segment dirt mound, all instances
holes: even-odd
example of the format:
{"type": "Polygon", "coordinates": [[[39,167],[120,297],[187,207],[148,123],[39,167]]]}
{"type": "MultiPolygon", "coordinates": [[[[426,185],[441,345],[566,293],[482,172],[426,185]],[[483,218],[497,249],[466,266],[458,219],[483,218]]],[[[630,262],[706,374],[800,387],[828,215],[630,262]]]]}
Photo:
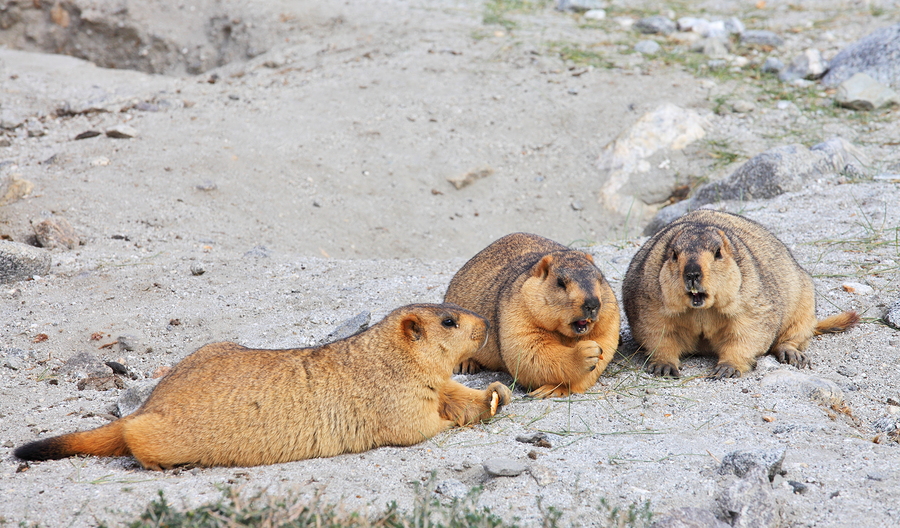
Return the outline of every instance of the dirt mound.
{"type": "Polygon", "coordinates": [[[277,44],[291,41],[291,36],[299,34],[308,26],[329,21],[329,17],[309,2],[268,2],[250,5],[246,2],[206,0],[177,4],[167,0],[99,2],[90,0],[75,0],[54,3],[35,1],[7,0],[0,7],[0,44],[21,50],[64,54],[82,58],[104,67],[173,75],[196,74],[236,61],[251,58],[267,51],[277,44]]]}

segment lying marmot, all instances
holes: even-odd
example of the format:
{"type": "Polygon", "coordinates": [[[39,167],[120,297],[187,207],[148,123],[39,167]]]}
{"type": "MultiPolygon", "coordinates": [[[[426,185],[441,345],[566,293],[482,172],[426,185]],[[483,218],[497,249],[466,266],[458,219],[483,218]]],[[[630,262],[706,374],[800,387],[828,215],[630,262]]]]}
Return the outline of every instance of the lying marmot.
{"type": "Polygon", "coordinates": [[[780,361],[802,368],[810,363],[803,351],[813,335],[845,331],[860,321],[856,312],[845,312],[817,322],[813,279],[796,262],[788,249],[773,235],[757,223],[737,215],[709,210],[697,210],[683,216],[665,227],[643,245],[630,264],[623,285],[623,304],[635,340],[649,355],[648,371],[656,375],[679,377],[680,358],[693,352],[718,354],[718,363],[709,378],[737,377],[753,368],[758,357],[770,352],[780,361]]]}
{"type": "Polygon", "coordinates": [[[420,305],[400,307],[368,330],[317,348],[277,350],[256,350],[229,343],[208,344],[185,358],[160,382],[139,411],[91,431],[73,433],[28,443],[15,450],[15,456],[28,460],[50,460],[81,454],[104,456],[133,456],[147,469],[157,470],[183,464],[210,466],[243,466],[269,464],[362,451],[385,445],[405,446],[421,442],[448,428],[491,418],[499,405],[509,403],[512,392],[498,381],[483,391],[468,388],[451,379],[453,368],[485,344],[487,324],[481,316],[452,305],[420,305]]]}
{"type": "Polygon", "coordinates": [[[468,261],[452,278],[444,300],[484,315],[491,322],[487,344],[469,359],[460,364],[458,371],[474,372],[482,368],[507,371],[520,383],[532,390],[532,397],[564,396],[584,392],[595,383],[612,358],[618,345],[620,316],[614,293],[589,254],[570,249],[551,240],[532,234],[514,233],[497,240],[468,261]]]}

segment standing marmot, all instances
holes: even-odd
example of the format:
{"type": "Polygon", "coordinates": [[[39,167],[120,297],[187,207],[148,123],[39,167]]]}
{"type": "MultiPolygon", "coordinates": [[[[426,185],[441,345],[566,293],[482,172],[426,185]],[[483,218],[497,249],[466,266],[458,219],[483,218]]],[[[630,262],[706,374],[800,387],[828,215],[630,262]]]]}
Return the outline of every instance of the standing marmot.
{"type": "Polygon", "coordinates": [[[656,375],[679,377],[680,357],[696,352],[717,354],[718,363],[709,376],[713,378],[737,377],[751,369],[758,357],[770,352],[781,361],[801,368],[810,364],[803,352],[813,334],[840,332],[852,327],[860,319],[855,312],[845,312],[820,321],[816,319],[814,286],[809,274],[799,266],[787,248],[761,225],[737,215],[709,210],[696,210],[681,217],[667,226],[645,243],[632,260],[623,283],[623,304],[635,340],[649,355],[648,371],[656,375]]]}
{"type": "Polygon", "coordinates": [[[536,397],[562,396],[584,392],[595,383],[612,358],[618,345],[620,317],[614,293],[589,254],[570,249],[551,240],[532,234],[514,233],[497,240],[468,261],[454,276],[445,295],[445,300],[484,315],[491,323],[487,344],[468,360],[461,363],[460,371],[474,372],[481,368],[507,371],[520,383],[532,390],[530,395],[536,397]]]}
{"type": "Polygon", "coordinates": [[[411,305],[397,309],[367,331],[317,348],[278,350],[254,350],[231,343],[208,344],[182,360],[158,385],[139,411],[97,429],[63,435],[26,444],[15,450],[15,455],[26,460],[56,459],[78,454],[105,456],[134,456],[145,468],[157,470],[183,464],[210,466],[242,466],[268,464],[361,451],[385,445],[413,445],[452,426],[472,423],[493,416],[498,406],[510,402],[511,392],[497,381],[483,391],[468,388],[451,379],[453,367],[484,345],[488,323],[480,316],[452,305],[411,305]]]}

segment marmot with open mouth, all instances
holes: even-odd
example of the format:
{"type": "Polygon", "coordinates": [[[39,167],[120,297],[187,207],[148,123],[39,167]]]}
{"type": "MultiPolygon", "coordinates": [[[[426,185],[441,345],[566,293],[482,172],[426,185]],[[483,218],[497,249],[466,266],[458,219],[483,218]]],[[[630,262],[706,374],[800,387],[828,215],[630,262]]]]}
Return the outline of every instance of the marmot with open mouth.
{"type": "Polygon", "coordinates": [[[452,302],[486,317],[490,324],[487,344],[459,366],[458,371],[466,373],[476,372],[482,368],[509,372],[517,382],[530,389],[533,397],[555,397],[584,392],[595,383],[614,355],[619,341],[620,314],[614,293],[590,255],[534,234],[514,233],[495,241],[468,261],[454,276],[445,295],[445,302],[452,302]]]}
{"type": "Polygon", "coordinates": [[[623,305],[635,340],[649,356],[648,371],[655,375],[679,377],[680,357],[694,353],[708,353],[718,356],[718,363],[708,376],[712,378],[738,377],[753,368],[758,357],[770,352],[780,361],[801,368],[809,365],[809,358],[803,353],[813,335],[841,332],[855,325],[860,320],[856,312],[845,312],[817,321],[814,286],[810,276],[795,260],[786,246],[758,223],[734,214],[702,209],[686,214],[665,227],[644,244],[632,260],[623,283],[623,305]]]}

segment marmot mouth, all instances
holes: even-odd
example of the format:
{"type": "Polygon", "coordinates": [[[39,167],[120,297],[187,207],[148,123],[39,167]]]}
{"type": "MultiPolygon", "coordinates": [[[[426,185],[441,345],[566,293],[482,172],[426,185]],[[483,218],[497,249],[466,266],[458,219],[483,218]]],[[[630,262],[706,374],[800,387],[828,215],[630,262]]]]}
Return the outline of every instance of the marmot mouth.
{"type": "Polygon", "coordinates": [[[582,334],[588,331],[589,327],[592,321],[588,319],[582,319],[571,323],[571,327],[576,334],[582,334]]]}
{"type": "Polygon", "coordinates": [[[703,292],[694,291],[692,292],[688,292],[688,294],[691,298],[691,305],[694,307],[701,307],[705,304],[705,300],[707,296],[707,294],[703,292]]]}

